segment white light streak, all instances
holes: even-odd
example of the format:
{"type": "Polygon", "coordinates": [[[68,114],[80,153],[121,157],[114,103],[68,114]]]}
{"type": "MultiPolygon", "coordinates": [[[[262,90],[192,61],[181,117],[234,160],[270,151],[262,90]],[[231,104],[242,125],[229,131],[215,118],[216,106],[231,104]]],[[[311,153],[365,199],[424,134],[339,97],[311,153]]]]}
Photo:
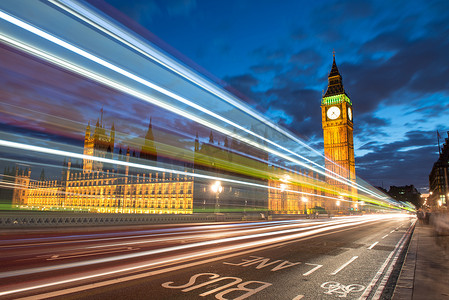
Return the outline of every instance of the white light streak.
{"type": "MultiPolygon", "coordinates": [[[[284,236],[275,237],[229,246],[221,247],[195,252],[189,255],[184,254],[180,257],[169,258],[132,267],[124,268],[107,272],[93,274],[93,275],[79,277],[21,288],[17,289],[0,292],[0,296],[8,295],[21,292],[68,283],[114,274],[131,271],[185,259],[201,257],[214,255],[220,253],[267,245],[272,245],[287,241],[315,235],[325,232],[362,224],[379,220],[381,216],[374,216],[362,220],[348,221],[347,223],[339,222],[341,224],[334,223],[330,226],[325,224],[309,227],[307,232],[301,232],[284,236]]],[[[250,236],[242,236],[211,241],[190,244],[146,251],[93,260],[54,266],[37,268],[26,270],[7,272],[0,273],[0,278],[12,276],[24,275],[39,272],[51,271],[53,269],[61,269],[114,261],[119,260],[126,259],[179,250],[183,250],[194,247],[201,247],[226,242],[244,240],[256,237],[266,237],[272,235],[286,233],[291,233],[292,229],[286,231],[257,234],[250,236]]]]}
{"type": "MultiPolygon", "coordinates": [[[[21,48],[26,48],[41,57],[64,66],[71,70],[84,75],[89,75],[87,77],[126,92],[139,98],[157,105],[180,115],[186,116],[192,120],[221,132],[226,135],[234,137],[251,145],[307,168],[315,172],[333,179],[339,182],[363,191],[379,199],[383,199],[378,194],[358,184],[353,182],[334,172],[326,171],[324,167],[296,153],[229,120],[191,101],[138,76],[81,49],[10,15],[0,10],[0,18],[24,29],[81,56],[128,78],[146,86],[189,106],[213,117],[243,131],[301,159],[317,167],[314,167],[275,150],[269,148],[264,145],[243,137],[213,123],[187,113],[183,110],[176,108],[161,101],[145,94],[144,95],[134,90],[106,79],[97,74],[88,71],[50,55],[38,50],[27,46],[22,43],[21,48]]],[[[9,43],[18,45],[17,41],[3,36],[3,39],[9,43]]]]}

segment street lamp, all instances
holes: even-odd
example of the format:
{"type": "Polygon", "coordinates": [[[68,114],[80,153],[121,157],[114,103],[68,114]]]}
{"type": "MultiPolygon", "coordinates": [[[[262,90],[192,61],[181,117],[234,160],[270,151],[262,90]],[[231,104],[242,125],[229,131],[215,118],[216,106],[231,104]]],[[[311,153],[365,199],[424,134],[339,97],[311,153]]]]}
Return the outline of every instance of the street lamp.
{"type": "Polygon", "coordinates": [[[219,194],[222,192],[223,188],[220,181],[216,181],[212,186],[211,184],[211,189],[216,195],[215,208],[214,213],[218,213],[219,211],[219,194]]]}
{"type": "Polygon", "coordinates": [[[280,188],[282,192],[286,190],[287,185],[285,184],[280,184],[280,188]]]}
{"type": "Polygon", "coordinates": [[[304,202],[305,208],[305,212],[307,215],[307,205],[308,199],[306,197],[302,197],[302,202],[304,202]]]}

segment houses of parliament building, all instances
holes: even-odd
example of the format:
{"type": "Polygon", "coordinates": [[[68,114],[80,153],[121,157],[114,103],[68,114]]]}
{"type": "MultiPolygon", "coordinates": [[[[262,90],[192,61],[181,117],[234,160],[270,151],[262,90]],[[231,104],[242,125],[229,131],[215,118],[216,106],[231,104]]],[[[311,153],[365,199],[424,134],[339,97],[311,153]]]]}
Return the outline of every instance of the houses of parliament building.
{"type": "MultiPolygon", "coordinates": [[[[31,170],[15,170],[15,185],[19,188],[14,189],[12,204],[16,205],[46,209],[58,208],[106,213],[156,213],[187,214],[192,213],[193,197],[193,178],[188,176],[176,176],[163,172],[150,172],[139,174],[130,171],[128,166],[115,166],[105,164],[97,160],[91,160],[84,158],[81,168],[74,168],[69,160],[64,166],[60,180],[30,180],[31,170]]],[[[93,156],[113,159],[114,150],[115,129],[113,124],[110,130],[106,130],[102,122],[98,121],[92,132],[92,129],[89,123],[86,130],[84,142],[84,156],[93,156]]],[[[157,153],[154,144],[151,122],[139,155],[141,159],[157,160],[157,153]]],[[[118,155],[118,160],[129,162],[130,158],[130,152],[129,147],[124,154],[120,148],[118,155]]]]}
{"type": "MultiPolygon", "coordinates": [[[[20,170],[16,168],[6,172],[15,180],[12,201],[13,206],[34,209],[57,209],[109,213],[186,214],[197,212],[266,212],[282,214],[297,214],[306,213],[317,206],[330,211],[336,209],[334,201],[329,201],[329,186],[338,187],[339,183],[330,181],[324,177],[306,169],[290,170],[270,165],[268,155],[265,151],[252,148],[235,140],[228,141],[227,136],[221,144],[215,141],[211,131],[208,143],[199,143],[198,133],[194,142],[193,161],[184,164],[185,172],[176,173],[156,171],[143,171],[130,170],[128,162],[144,163],[151,160],[154,165],[158,160],[158,151],[155,142],[151,120],[144,140],[139,151],[121,150],[115,152],[115,128],[113,123],[110,129],[105,128],[102,112],[94,127],[88,124],[85,133],[82,164],[76,164],[70,161],[64,163],[60,180],[45,180],[44,175],[38,180],[31,179],[31,169],[20,170]],[[237,178],[251,183],[250,188],[237,184],[231,184],[225,180],[219,193],[210,191],[212,180],[206,180],[201,176],[193,176],[198,173],[207,174],[217,178],[237,178]],[[89,157],[107,158],[107,162],[120,161],[124,163],[106,163],[89,157]]],[[[321,102],[325,153],[327,170],[355,182],[354,153],[352,134],[352,104],[345,92],[334,58],[333,65],[329,77],[328,89],[321,102]]]]}

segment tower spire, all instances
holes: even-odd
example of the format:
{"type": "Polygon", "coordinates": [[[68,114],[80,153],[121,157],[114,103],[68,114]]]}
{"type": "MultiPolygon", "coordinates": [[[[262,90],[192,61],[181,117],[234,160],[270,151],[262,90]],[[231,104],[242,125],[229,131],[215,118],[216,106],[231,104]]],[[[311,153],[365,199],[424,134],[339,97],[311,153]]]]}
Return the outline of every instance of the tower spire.
{"type": "Polygon", "coordinates": [[[194,149],[195,151],[199,151],[199,143],[198,130],[196,133],[196,137],[194,143],[194,149]]]}
{"type": "Polygon", "coordinates": [[[152,119],[150,116],[150,121],[148,127],[147,134],[146,132],[144,143],[141,149],[140,154],[140,158],[145,159],[156,161],[157,161],[157,151],[155,143],[154,135],[152,129],[152,119]]]}
{"type": "Polygon", "coordinates": [[[342,79],[342,78],[339,72],[335,59],[335,51],[333,51],[333,61],[331,70],[328,76],[328,87],[324,96],[325,97],[333,96],[341,94],[346,94],[343,86],[342,79]]]}
{"type": "Polygon", "coordinates": [[[214,140],[212,130],[211,130],[209,138],[209,143],[212,144],[214,143],[214,140]]]}

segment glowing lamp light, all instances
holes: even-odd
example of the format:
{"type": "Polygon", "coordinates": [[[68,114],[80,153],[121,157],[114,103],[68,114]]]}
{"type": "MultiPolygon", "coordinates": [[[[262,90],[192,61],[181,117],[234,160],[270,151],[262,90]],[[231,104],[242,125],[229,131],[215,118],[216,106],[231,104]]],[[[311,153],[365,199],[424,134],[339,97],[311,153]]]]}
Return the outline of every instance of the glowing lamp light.
{"type": "Polygon", "coordinates": [[[285,190],[287,186],[286,184],[280,184],[280,187],[281,191],[285,191],[285,190]]]}
{"type": "Polygon", "coordinates": [[[308,199],[306,197],[302,197],[302,201],[306,203],[308,202],[308,199]]]}
{"type": "Polygon", "coordinates": [[[223,189],[222,185],[221,187],[221,183],[220,181],[216,181],[212,186],[211,184],[211,188],[212,192],[217,193],[221,193],[223,189]]]}
{"type": "Polygon", "coordinates": [[[340,200],[337,200],[336,203],[337,206],[340,206],[340,200]]]}
{"type": "Polygon", "coordinates": [[[438,200],[438,206],[442,206],[442,201],[440,200],[438,200]]]}

